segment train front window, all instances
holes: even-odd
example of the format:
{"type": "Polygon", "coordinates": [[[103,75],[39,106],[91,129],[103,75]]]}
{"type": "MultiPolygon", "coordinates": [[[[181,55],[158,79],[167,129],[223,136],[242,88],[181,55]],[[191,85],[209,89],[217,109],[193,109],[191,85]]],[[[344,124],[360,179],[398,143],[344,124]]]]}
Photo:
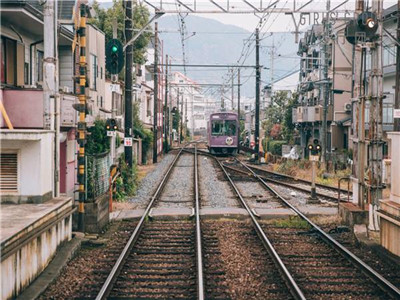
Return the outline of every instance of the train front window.
{"type": "Polygon", "coordinates": [[[225,123],[225,135],[232,136],[236,135],[236,121],[234,120],[226,120],[225,123]]]}
{"type": "Polygon", "coordinates": [[[224,127],[223,121],[219,120],[214,120],[216,121],[212,121],[212,135],[214,136],[223,135],[223,131],[224,127]]]}

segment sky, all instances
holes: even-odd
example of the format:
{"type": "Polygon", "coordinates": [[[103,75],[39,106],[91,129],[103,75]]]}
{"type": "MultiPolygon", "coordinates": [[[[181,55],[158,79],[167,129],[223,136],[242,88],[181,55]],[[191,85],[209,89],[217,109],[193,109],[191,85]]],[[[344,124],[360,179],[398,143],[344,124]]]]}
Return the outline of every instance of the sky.
{"type": "MultiPolygon", "coordinates": [[[[269,16],[261,13],[255,15],[250,13],[245,14],[212,13],[214,14],[196,14],[200,16],[217,20],[225,24],[235,25],[243,28],[249,31],[253,31],[256,27],[262,17],[267,19],[263,30],[271,32],[294,31],[295,27],[292,16],[281,13],[274,13],[269,16]]],[[[311,12],[310,17],[304,15],[305,25],[299,27],[303,29],[313,23],[313,19],[322,20],[322,11],[326,11],[327,0],[314,0],[309,4],[300,10],[304,12],[311,12]]],[[[298,8],[310,1],[308,0],[278,0],[273,12],[279,12],[294,8],[294,4],[298,8]]],[[[194,1],[196,1],[197,9],[202,10],[212,10],[216,11],[220,10],[208,0],[182,0],[180,1],[192,8],[194,1]]],[[[216,0],[217,3],[225,7],[228,2],[233,11],[237,11],[250,10],[249,6],[242,1],[238,0],[216,0]]],[[[347,10],[354,10],[355,4],[355,0],[331,0],[331,9],[343,3],[338,10],[344,11],[347,10]]],[[[175,0],[161,0],[164,5],[163,10],[179,10],[175,0]]],[[[277,0],[246,0],[254,6],[260,5],[260,1],[262,1],[264,7],[274,3],[277,0]]],[[[384,0],[384,8],[397,4],[397,0],[384,0]]],[[[160,7],[160,0],[147,0],[147,2],[160,7]]],[[[300,12],[293,15],[297,24],[300,20],[301,16],[300,12]]],[[[139,4],[140,2],[148,6],[151,12],[155,10],[142,0],[137,0],[139,4]]],[[[107,3],[113,2],[108,0],[97,0],[100,2],[107,3]]],[[[370,6],[373,0],[366,0],[370,6]]]]}

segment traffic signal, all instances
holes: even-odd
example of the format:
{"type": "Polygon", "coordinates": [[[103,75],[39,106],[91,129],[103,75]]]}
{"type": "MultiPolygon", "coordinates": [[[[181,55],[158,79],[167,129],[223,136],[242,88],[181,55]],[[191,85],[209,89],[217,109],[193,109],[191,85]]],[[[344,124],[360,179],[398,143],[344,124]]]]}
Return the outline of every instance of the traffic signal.
{"type": "Polygon", "coordinates": [[[359,42],[370,42],[377,37],[378,22],[377,18],[375,14],[371,12],[362,12],[358,17],[355,21],[355,19],[348,22],[347,26],[346,24],[345,34],[347,41],[352,44],[355,44],[359,42]]]}
{"type": "Polygon", "coordinates": [[[311,154],[312,155],[317,155],[321,152],[322,148],[320,144],[319,145],[319,141],[318,139],[314,139],[313,142],[313,144],[309,144],[308,147],[307,147],[311,154]]]}
{"type": "Polygon", "coordinates": [[[114,131],[118,130],[118,125],[115,119],[107,119],[106,122],[106,130],[109,131],[114,131]]]}
{"type": "Polygon", "coordinates": [[[120,41],[116,39],[112,39],[107,43],[106,50],[106,68],[109,73],[114,75],[119,74],[124,66],[123,46],[122,45],[120,41]]]}

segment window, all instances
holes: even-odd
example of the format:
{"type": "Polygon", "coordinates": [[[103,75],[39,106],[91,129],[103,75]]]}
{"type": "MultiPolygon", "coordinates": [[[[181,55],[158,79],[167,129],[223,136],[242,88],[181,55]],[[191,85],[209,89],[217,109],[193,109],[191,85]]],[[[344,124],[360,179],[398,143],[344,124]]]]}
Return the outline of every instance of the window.
{"type": "Polygon", "coordinates": [[[100,70],[100,79],[103,79],[103,67],[101,67],[100,70]]]}
{"type": "Polygon", "coordinates": [[[37,76],[36,77],[36,81],[39,82],[43,82],[43,64],[44,54],[43,52],[38,50],[37,53],[36,71],[37,76]]]}
{"type": "Polygon", "coordinates": [[[217,120],[219,121],[212,121],[212,135],[215,136],[223,135],[223,121],[217,120]]]}
{"type": "Polygon", "coordinates": [[[27,84],[25,85],[29,84],[29,65],[30,64],[26,63],[24,65],[24,84],[27,84]]]}
{"type": "Polygon", "coordinates": [[[96,56],[92,54],[90,56],[91,71],[90,74],[90,86],[93,90],[97,90],[97,81],[98,73],[97,56],[96,56]]]}
{"type": "Polygon", "coordinates": [[[100,96],[100,106],[103,107],[103,98],[104,97],[100,96]]]}
{"type": "Polygon", "coordinates": [[[234,120],[226,120],[225,123],[225,134],[229,136],[237,135],[236,134],[236,121],[234,120]]]}
{"type": "Polygon", "coordinates": [[[220,136],[225,135],[232,136],[236,135],[236,121],[234,120],[228,120],[224,121],[220,120],[215,120],[217,121],[212,121],[212,135],[215,136],[220,136]]]}
{"type": "Polygon", "coordinates": [[[24,84],[24,74],[25,52],[24,45],[14,40],[5,37],[1,37],[1,51],[0,55],[1,63],[1,82],[10,85],[15,85],[20,86],[24,84]]]}

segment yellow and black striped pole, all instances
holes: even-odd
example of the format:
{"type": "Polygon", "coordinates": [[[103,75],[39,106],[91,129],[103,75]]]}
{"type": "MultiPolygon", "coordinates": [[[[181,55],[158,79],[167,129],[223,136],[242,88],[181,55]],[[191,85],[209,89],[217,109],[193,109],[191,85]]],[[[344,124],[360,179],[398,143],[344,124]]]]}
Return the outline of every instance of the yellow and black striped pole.
{"type": "Polygon", "coordinates": [[[78,160],[78,176],[77,176],[79,187],[78,227],[78,231],[84,232],[85,228],[84,215],[85,214],[84,207],[86,197],[85,174],[85,155],[86,133],[86,97],[85,90],[87,77],[86,50],[86,22],[87,14],[86,10],[87,8],[85,4],[81,4],[80,11],[79,40],[80,51],[79,66],[79,110],[78,133],[78,138],[77,140],[79,145],[78,160]]]}

